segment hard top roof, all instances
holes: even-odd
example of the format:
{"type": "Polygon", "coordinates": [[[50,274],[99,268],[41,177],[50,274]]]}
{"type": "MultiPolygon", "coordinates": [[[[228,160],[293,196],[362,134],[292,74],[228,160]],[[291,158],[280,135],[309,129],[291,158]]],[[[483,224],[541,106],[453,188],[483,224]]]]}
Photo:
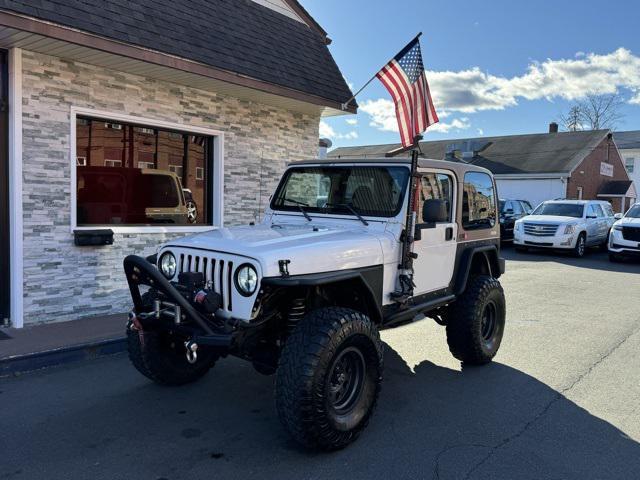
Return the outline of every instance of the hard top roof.
{"type": "MultiPolygon", "coordinates": [[[[288,165],[294,167],[308,165],[324,165],[357,164],[375,164],[410,165],[411,161],[410,157],[379,157],[377,158],[339,158],[311,159],[292,162],[288,165]]],[[[419,168],[424,168],[445,169],[454,171],[459,174],[469,171],[491,174],[487,169],[466,163],[432,159],[425,159],[421,158],[418,162],[419,168]]]]}

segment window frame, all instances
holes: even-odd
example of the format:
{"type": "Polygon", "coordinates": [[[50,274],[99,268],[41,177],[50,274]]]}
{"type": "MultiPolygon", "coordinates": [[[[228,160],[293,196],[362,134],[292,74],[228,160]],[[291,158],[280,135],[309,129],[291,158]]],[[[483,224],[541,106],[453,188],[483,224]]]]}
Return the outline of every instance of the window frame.
{"type": "Polygon", "coordinates": [[[480,171],[469,170],[465,172],[462,178],[461,199],[461,212],[463,211],[465,202],[465,188],[467,183],[467,177],[470,175],[477,174],[484,175],[489,178],[492,186],[494,215],[493,220],[493,224],[482,225],[474,226],[467,223],[466,222],[463,215],[460,216],[460,225],[464,231],[470,232],[482,230],[493,229],[499,224],[499,201],[496,183],[495,180],[491,174],[480,171]]]}
{"type": "Polygon", "coordinates": [[[170,122],[146,117],[136,116],[72,106],[70,110],[70,134],[69,163],[71,167],[70,184],[70,233],[79,230],[111,229],[115,233],[138,233],[142,234],[165,233],[196,233],[224,227],[224,132],[188,124],[170,122]],[[115,225],[93,226],[77,226],[77,180],[76,151],[77,120],[78,116],[91,118],[108,123],[126,123],[142,127],[163,129],[204,136],[211,137],[213,141],[213,166],[207,187],[211,193],[209,201],[212,214],[212,225],[162,226],[158,225],[138,226],[121,226],[115,225]]]}
{"type": "MultiPolygon", "coordinates": [[[[436,176],[441,175],[449,177],[451,193],[450,191],[451,200],[450,204],[449,217],[447,222],[442,222],[442,224],[451,224],[456,222],[457,213],[458,191],[457,177],[452,171],[440,169],[433,169],[422,168],[417,172],[421,176],[420,181],[422,183],[422,176],[432,174],[436,176]]],[[[418,205],[418,210],[420,213],[415,223],[422,224],[423,222],[421,217],[422,205],[418,205]]]]}

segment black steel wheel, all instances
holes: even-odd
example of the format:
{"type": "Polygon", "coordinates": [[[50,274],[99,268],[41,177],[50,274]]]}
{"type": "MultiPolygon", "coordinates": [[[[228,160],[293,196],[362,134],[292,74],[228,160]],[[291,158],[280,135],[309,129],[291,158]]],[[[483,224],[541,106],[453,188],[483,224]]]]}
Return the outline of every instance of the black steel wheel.
{"type": "Polygon", "coordinates": [[[376,405],[382,379],[383,357],[383,348],[376,326],[363,314],[347,308],[329,307],[310,312],[298,324],[288,339],[281,354],[276,379],[276,404],[279,417],[285,428],[298,443],[310,449],[333,450],[343,448],[355,440],[367,425],[376,405]]]}
{"type": "Polygon", "coordinates": [[[465,363],[472,364],[484,364],[490,362],[496,354],[500,346],[504,331],[506,312],[506,304],[503,290],[499,282],[490,276],[483,275],[471,278],[463,294],[450,306],[451,312],[446,331],[449,348],[454,357],[465,363]]]}

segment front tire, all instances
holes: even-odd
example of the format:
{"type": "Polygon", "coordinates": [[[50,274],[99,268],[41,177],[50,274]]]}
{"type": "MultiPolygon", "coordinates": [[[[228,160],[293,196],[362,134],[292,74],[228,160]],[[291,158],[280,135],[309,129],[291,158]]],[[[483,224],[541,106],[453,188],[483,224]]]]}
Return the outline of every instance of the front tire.
{"type": "Polygon", "coordinates": [[[197,362],[191,365],[186,358],[186,350],[183,340],[164,331],[145,331],[141,334],[129,322],[126,331],[128,350],[130,361],[139,372],[156,383],[164,385],[176,386],[194,382],[202,377],[213,367],[218,357],[213,351],[199,350],[197,362]]]}
{"type": "Polygon", "coordinates": [[[312,311],[301,320],[287,340],[280,357],[276,378],[276,404],[279,417],[285,428],[297,442],[307,448],[322,450],[335,450],[343,448],[355,440],[366,427],[375,408],[381,385],[383,365],[383,347],[377,328],[365,314],[346,308],[331,307],[312,311]]]}
{"type": "Polygon", "coordinates": [[[585,256],[586,250],[586,236],[584,233],[580,233],[572,252],[573,256],[577,258],[581,258],[585,256]]]}
{"type": "Polygon", "coordinates": [[[506,313],[504,292],[499,282],[495,278],[485,275],[470,278],[463,294],[450,306],[451,310],[450,319],[446,326],[447,341],[451,352],[454,357],[466,364],[480,365],[490,362],[496,354],[500,346],[504,331],[506,313]]]}

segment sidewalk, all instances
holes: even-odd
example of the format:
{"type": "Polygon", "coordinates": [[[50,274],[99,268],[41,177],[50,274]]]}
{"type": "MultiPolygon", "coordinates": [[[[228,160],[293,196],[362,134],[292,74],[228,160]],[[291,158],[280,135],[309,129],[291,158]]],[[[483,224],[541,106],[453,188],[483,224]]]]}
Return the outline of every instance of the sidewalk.
{"type": "Polygon", "coordinates": [[[124,335],[125,330],[126,314],[82,318],[74,321],[29,326],[22,329],[0,328],[0,377],[85,359],[124,351],[126,347],[124,335]]]}

